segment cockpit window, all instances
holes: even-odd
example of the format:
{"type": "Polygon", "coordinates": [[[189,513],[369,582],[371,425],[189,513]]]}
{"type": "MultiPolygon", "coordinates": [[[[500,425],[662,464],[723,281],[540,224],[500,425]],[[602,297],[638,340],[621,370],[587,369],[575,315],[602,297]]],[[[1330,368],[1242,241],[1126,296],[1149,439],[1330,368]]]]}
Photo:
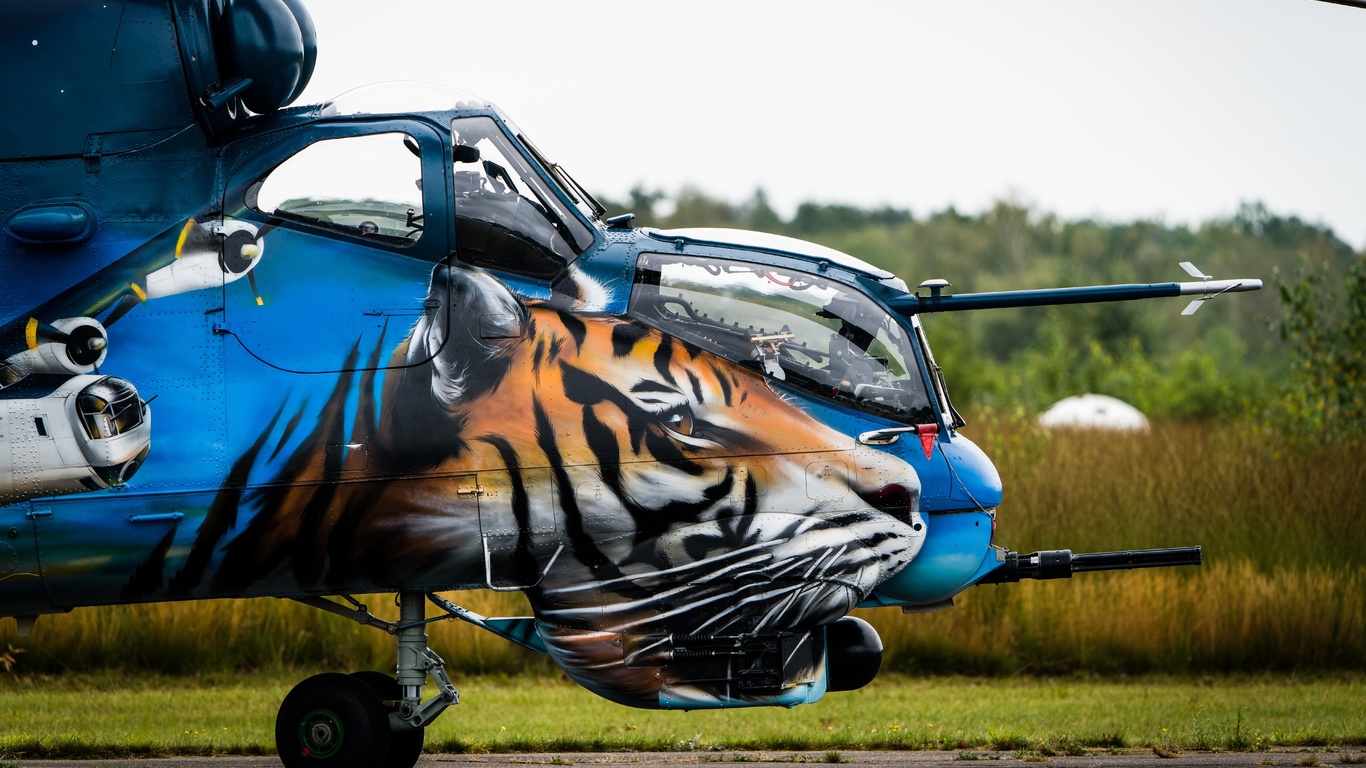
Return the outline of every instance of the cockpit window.
{"type": "Polygon", "coordinates": [[[85,387],[78,396],[76,407],[84,430],[91,439],[107,439],[128,432],[143,422],[145,407],[132,384],[122,379],[111,376],[107,376],[85,387]]]}
{"type": "Polygon", "coordinates": [[[393,132],[322,140],[303,148],[270,171],[249,196],[248,204],[262,212],[348,234],[373,239],[395,245],[408,245],[417,241],[423,233],[422,173],[419,144],[406,133],[393,132]]]}
{"type": "Polygon", "coordinates": [[[456,118],[452,123],[453,178],[456,225],[456,250],[459,258],[467,263],[534,277],[550,278],[593,243],[593,233],[575,216],[490,117],[456,118]]]}
{"type": "Polygon", "coordinates": [[[870,298],[842,284],[806,273],[738,262],[651,253],[640,257],[629,312],[632,317],[806,392],[908,423],[928,423],[935,418],[912,345],[904,329],[870,298]]]}

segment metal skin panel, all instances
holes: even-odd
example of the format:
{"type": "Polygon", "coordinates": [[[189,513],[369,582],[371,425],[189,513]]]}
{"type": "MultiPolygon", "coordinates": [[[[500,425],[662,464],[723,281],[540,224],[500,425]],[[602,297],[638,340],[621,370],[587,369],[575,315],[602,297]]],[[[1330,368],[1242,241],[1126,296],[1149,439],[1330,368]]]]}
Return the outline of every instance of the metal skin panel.
{"type": "Polygon", "coordinates": [[[997,508],[1002,502],[1002,481],[993,463],[977,445],[962,435],[954,435],[952,441],[943,445],[944,453],[954,480],[951,486],[950,497],[952,501],[938,507],[934,507],[932,511],[962,509],[965,505],[983,511],[997,508]]]}
{"type": "MultiPolygon", "coordinates": [[[[43,589],[39,567],[35,528],[28,503],[0,507],[0,602],[16,615],[30,615],[49,612],[53,609],[43,589]]],[[[4,436],[3,423],[0,423],[0,437],[4,436]]]]}
{"type": "MultiPolygon", "coordinates": [[[[605,311],[624,304],[635,245],[595,247],[552,287],[423,257],[444,250],[442,222],[429,223],[420,247],[407,250],[256,215],[229,192],[230,217],[205,209],[165,227],[85,279],[13,314],[3,338],[24,340],[29,321],[95,318],[108,335],[99,372],[131,381],[145,406],[151,446],[132,477],[107,489],[52,488],[31,495],[44,509],[39,547],[52,607],[213,597],[489,587],[527,589],[550,652],[591,690],[635,706],[736,706],[811,701],[824,691],[823,655],[811,655],[812,668],[781,670],[798,688],[736,690],[695,678],[676,665],[628,667],[620,645],[594,638],[771,633],[797,639],[842,616],[914,558],[925,536],[919,470],[942,464],[942,457],[860,446],[848,434],[885,423],[844,408],[817,404],[752,372],[605,311]],[[911,506],[881,509],[872,498],[893,485],[911,506]]],[[[260,160],[240,160],[229,189],[242,189],[292,145],[264,141],[260,160]]],[[[5,611],[48,609],[30,597],[3,606],[5,611]]],[[[441,216],[440,186],[431,184],[425,207],[441,216]]],[[[926,472],[945,488],[942,468],[926,472]]]]}
{"type": "Polygon", "coordinates": [[[0,153],[6,159],[83,155],[90,134],[137,132],[146,142],[194,123],[179,59],[169,3],[165,0],[130,0],[93,5],[77,0],[63,0],[40,4],[13,4],[7,8],[0,44],[7,53],[4,67],[7,99],[7,118],[0,126],[0,153]]]}

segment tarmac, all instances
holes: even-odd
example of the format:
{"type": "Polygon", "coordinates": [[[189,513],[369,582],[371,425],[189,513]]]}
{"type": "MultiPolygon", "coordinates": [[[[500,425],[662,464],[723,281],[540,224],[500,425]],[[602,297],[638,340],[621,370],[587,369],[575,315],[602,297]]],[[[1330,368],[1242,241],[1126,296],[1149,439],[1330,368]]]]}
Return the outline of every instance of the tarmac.
{"type": "MultiPolygon", "coordinates": [[[[1224,752],[1182,751],[1161,756],[1150,749],[1088,750],[1086,755],[1045,755],[1034,752],[975,750],[951,751],[831,751],[827,752],[733,751],[586,753],[426,754],[418,763],[418,768],[486,768],[510,766],[629,766],[633,768],[670,768],[698,764],[746,763],[751,765],[838,764],[887,768],[945,766],[964,768],[968,762],[989,761],[1001,765],[1044,764],[1061,768],[1248,768],[1255,766],[1290,766],[1330,768],[1339,765],[1366,763],[1366,750],[1354,747],[1335,750],[1305,749],[1258,752],[1224,752]]],[[[34,760],[0,761],[0,765],[28,768],[280,768],[282,762],[275,756],[236,757],[219,757],[71,760],[34,760]]]]}

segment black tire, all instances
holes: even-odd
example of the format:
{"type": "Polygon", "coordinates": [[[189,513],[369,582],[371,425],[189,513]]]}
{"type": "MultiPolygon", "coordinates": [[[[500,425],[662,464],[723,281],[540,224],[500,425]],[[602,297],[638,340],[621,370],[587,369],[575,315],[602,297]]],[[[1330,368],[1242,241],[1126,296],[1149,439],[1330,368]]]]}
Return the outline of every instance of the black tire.
{"type": "Polygon", "coordinates": [[[389,752],[391,743],[387,714],[377,695],[362,681],[340,673],[323,673],[309,678],[296,685],[285,698],[278,713],[275,732],[278,753],[286,768],[373,768],[381,763],[389,752]]]}
{"type": "Polygon", "coordinates": [[[352,673],[348,676],[363,683],[372,690],[385,706],[386,710],[394,712],[397,708],[397,700],[401,698],[401,690],[397,683],[395,678],[382,672],[366,670],[352,673]]]}
{"type": "Polygon", "coordinates": [[[425,737],[425,728],[409,730],[391,733],[389,750],[380,768],[413,768],[422,755],[425,737]]]}
{"type": "MultiPolygon", "coordinates": [[[[425,728],[390,732],[390,746],[385,758],[378,768],[412,768],[421,756],[425,740],[425,728]]],[[[383,673],[374,671],[360,671],[350,676],[367,685],[385,705],[386,712],[397,711],[397,702],[403,694],[395,679],[383,673]]]]}

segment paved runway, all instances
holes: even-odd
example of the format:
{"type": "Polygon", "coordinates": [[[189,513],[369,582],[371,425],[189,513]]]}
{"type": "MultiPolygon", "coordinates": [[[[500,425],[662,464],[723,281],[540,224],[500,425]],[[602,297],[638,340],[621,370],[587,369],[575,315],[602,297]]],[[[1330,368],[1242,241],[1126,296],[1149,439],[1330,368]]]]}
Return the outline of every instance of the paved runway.
{"type": "MultiPolygon", "coordinates": [[[[753,752],[728,751],[663,753],[576,753],[455,755],[425,754],[417,768],[480,768],[541,765],[626,766],[633,768],[674,768],[687,765],[737,763],[774,765],[791,764],[839,764],[893,768],[962,767],[981,761],[1018,765],[1045,763],[1051,766],[1081,768],[1250,768],[1254,766],[1318,766],[1325,768],[1346,764],[1344,756],[1353,763],[1366,762],[1366,751],[1354,747],[1335,752],[1307,750],[1243,753],[1184,752],[1168,758],[1159,757],[1150,750],[1123,750],[1117,755],[1104,750],[1091,750],[1084,756],[1024,754],[975,750],[956,752],[911,751],[753,752]]],[[[191,758],[56,761],[42,760],[19,760],[17,765],[27,768],[281,768],[276,757],[197,757],[191,758]]]]}

